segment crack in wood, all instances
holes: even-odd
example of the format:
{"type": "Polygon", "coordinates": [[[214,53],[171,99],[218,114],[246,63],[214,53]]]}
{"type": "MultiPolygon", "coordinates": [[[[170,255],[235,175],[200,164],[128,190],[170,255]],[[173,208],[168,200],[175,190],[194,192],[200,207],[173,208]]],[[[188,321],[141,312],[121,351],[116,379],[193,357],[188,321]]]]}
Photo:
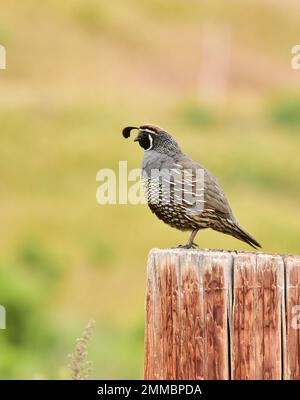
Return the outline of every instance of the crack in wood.
{"type": "Polygon", "coordinates": [[[258,253],[168,249],[164,250],[154,249],[149,253],[147,273],[144,379],[300,379],[300,329],[293,329],[294,307],[300,304],[300,257],[258,253]]]}

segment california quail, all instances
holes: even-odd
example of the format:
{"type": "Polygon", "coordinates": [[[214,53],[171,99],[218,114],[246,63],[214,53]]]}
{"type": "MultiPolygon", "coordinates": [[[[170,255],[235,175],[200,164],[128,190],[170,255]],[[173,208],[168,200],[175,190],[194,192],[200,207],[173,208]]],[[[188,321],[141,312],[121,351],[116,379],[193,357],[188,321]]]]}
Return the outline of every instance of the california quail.
{"type": "Polygon", "coordinates": [[[212,174],[203,167],[192,160],[182,152],[179,146],[172,136],[160,127],[153,125],[143,125],[139,127],[125,127],[122,132],[124,137],[128,138],[132,129],[137,129],[139,133],[135,139],[144,150],[144,157],[142,165],[142,180],[147,202],[152,212],[160,219],[171,226],[183,231],[192,231],[191,235],[187,244],[179,247],[190,248],[196,246],[194,240],[197,233],[200,229],[210,228],[223,233],[228,234],[256,248],[261,246],[255,239],[242,229],[234,216],[227,200],[220,186],[212,174]]]}

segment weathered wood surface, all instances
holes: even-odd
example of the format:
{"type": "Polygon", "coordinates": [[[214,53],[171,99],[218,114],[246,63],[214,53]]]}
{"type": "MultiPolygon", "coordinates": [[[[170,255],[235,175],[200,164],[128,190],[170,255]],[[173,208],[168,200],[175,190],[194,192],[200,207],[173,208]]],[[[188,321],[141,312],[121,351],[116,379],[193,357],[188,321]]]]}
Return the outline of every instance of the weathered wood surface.
{"type": "Polygon", "coordinates": [[[231,334],[231,355],[232,379],[282,379],[282,357],[281,348],[282,310],[284,297],[282,293],[283,289],[283,259],[279,256],[247,254],[238,254],[234,256],[233,269],[233,298],[231,334]]]}
{"type": "Polygon", "coordinates": [[[286,257],[256,253],[245,253],[181,249],[163,250],[153,249],[149,255],[147,277],[144,378],[150,379],[300,379],[300,257],[292,256],[286,257]]]}
{"type": "Polygon", "coordinates": [[[286,322],[286,336],[284,339],[284,345],[286,349],[285,354],[285,379],[300,380],[300,256],[289,256],[285,258],[285,262],[286,270],[285,268],[286,306],[286,313],[287,317],[286,322]]]}

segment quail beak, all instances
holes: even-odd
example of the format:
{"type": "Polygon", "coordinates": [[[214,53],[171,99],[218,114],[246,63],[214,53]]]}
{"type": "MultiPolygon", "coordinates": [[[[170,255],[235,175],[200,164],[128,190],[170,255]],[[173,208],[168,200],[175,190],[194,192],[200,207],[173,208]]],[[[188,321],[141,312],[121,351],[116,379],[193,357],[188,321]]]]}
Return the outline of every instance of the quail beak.
{"type": "Polygon", "coordinates": [[[139,142],[140,141],[142,137],[141,132],[140,132],[136,138],[135,137],[134,142],[139,142]]]}

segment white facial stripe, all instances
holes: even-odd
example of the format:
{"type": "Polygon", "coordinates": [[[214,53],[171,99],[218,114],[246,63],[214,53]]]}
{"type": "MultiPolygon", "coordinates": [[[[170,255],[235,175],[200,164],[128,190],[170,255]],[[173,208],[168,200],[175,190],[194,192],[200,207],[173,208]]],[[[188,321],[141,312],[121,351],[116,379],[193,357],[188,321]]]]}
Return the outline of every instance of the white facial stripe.
{"type": "Polygon", "coordinates": [[[158,133],[150,129],[146,128],[144,129],[142,129],[142,131],[152,134],[158,135],[156,134],[158,133]]]}
{"type": "Polygon", "coordinates": [[[150,146],[147,150],[146,148],[145,151],[148,151],[152,149],[153,145],[153,139],[151,135],[149,133],[148,136],[150,142],[150,146]]]}

